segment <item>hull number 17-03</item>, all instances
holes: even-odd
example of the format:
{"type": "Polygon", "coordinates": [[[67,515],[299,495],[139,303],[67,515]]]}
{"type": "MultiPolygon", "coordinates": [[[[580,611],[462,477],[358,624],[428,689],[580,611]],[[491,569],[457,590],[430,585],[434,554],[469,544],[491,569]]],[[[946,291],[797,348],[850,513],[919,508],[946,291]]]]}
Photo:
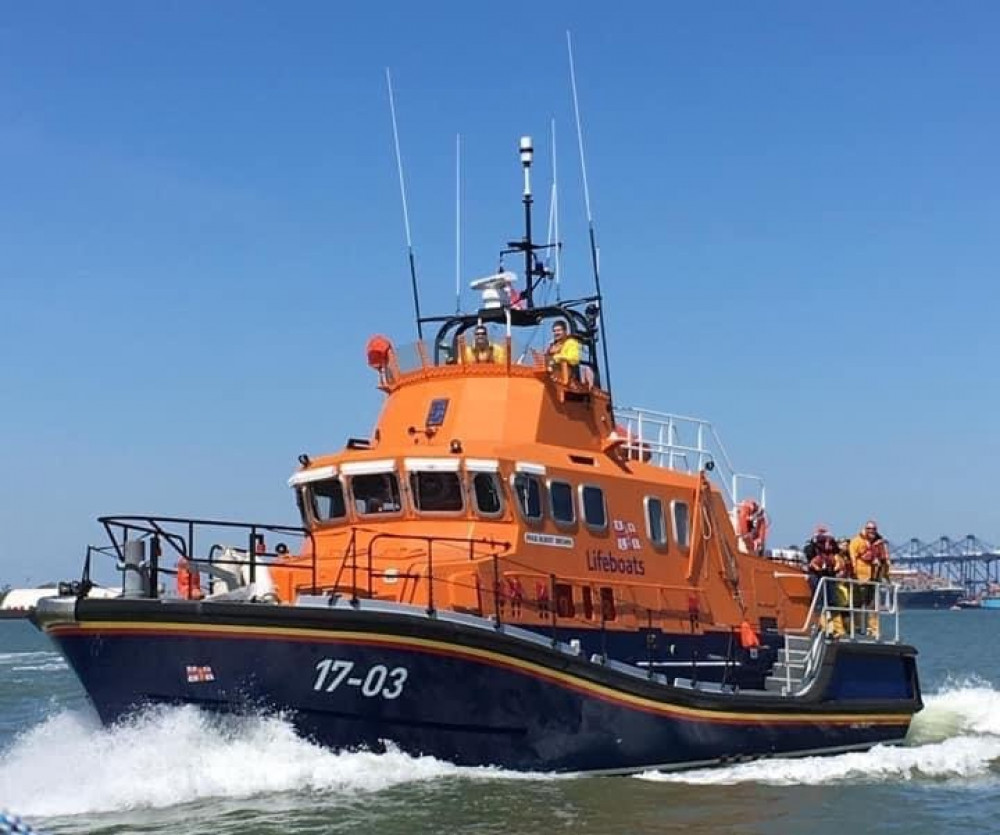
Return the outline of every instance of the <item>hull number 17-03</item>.
{"type": "Polygon", "coordinates": [[[401,694],[408,675],[408,670],[402,666],[389,669],[384,665],[377,664],[369,668],[366,672],[358,671],[358,675],[351,675],[355,670],[355,662],[349,660],[328,658],[320,660],[316,665],[317,674],[313,686],[314,691],[332,692],[342,685],[359,689],[362,695],[369,698],[379,697],[389,700],[397,699],[401,694]]]}

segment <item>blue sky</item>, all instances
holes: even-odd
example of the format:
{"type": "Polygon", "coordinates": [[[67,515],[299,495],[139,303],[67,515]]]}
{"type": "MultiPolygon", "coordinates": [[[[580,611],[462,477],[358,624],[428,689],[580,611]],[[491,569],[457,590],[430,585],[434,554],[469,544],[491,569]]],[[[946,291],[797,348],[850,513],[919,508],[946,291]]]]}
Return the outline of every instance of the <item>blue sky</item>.
{"type": "Polygon", "coordinates": [[[572,119],[564,33],[573,30],[617,402],[707,417],[716,424],[739,468],[764,474],[778,542],[800,541],[818,520],[847,532],[874,514],[890,538],[977,535],[998,542],[997,245],[1000,216],[999,8],[991,3],[422,3],[201,2],[5,3],[0,19],[0,582],[75,575],[86,543],[101,540],[97,514],[147,512],[288,521],[295,518],[286,480],[300,451],[328,451],[372,427],[380,399],[364,361],[364,342],[374,331],[413,338],[407,266],[384,78],[393,69],[424,311],[454,308],[454,150],[456,133],[463,134],[463,278],[490,273],[500,244],[521,234],[517,137],[530,132],[539,148],[536,182],[543,217],[549,176],[548,124],[557,122],[564,293],[589,290],[586,227],[572,119]]]}

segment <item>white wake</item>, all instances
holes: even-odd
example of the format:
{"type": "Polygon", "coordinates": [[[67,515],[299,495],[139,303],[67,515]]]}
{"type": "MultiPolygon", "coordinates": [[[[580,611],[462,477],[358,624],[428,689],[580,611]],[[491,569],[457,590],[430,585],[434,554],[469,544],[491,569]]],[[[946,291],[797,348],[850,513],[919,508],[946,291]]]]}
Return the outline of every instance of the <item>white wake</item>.
{"type": "Polygon", "coordinates": [[[972,779],[991,776],[993,764],[1000,759],[1000,692],[981,682],[952,685],[938,693],[924,697],[926,707],[914,718],[904,746],[877,746],[869,751],[832,756],[762,760],[729,767],[668,774],[652,772],[639,775],[640,779],[691,784],[716,785],[753,782],[774,785],[826,785],[837,782],[881,782],[915,780],[972,779]]]}

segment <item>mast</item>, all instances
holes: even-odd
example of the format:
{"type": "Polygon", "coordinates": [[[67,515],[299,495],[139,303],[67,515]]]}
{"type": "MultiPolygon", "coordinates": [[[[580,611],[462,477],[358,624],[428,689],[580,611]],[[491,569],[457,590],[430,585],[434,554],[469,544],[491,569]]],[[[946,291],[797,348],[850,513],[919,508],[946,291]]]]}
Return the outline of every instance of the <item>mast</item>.
{"type": "Polygon", "coordinates": [[[533,249],[531,225],[531,214],[532,198],[530,172],[533,156],[533,148],[531,136],[522,136],[519,143],[520,157],[524,174],[524,189],[523,202],[525,214],[525,236],[523,244],[525,259],[526,305],[529,309],[533,307],[533,249]]]}

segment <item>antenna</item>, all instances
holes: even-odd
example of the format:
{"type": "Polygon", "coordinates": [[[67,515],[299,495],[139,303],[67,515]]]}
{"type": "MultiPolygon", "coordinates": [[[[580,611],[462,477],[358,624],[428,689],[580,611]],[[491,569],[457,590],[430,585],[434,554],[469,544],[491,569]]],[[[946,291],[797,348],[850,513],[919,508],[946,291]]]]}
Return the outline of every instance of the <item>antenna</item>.
{"type": "Polygon", "coordinates": [[[461,265],[461,135],[456,133],[456,231],[455,277],[456,287],[456,314],[461,313],[461,287],[460,283],[461,265]]]}
{"type": "Polygon", "coordinates": [[[584,148],[573,55],[571,33],[567,30],[567,44],[573,101],[587,217],[588,223],[592,265],[596,294],[598,298],[598,312],[602,341],[602,351],[605,369],[605,379],[609,396],[612,392],[607,335],[605,322],[599,270],[599,255],[596,241],[594,224],[589,193],[584,148]]]}
{"type": "Polygon", "coordinates": [[[557,176],[556,129],[555,118],[552,118],[550,124],[551,153],[552,161],[552,175],[548,237],[547,245],[553,251],[554,267],[553,274],[555,281],[557,303],[561,300],[560,287],[560,257],[561,245],[559,235],[558,195],[557,176]]]}
{"type": "Polygon", "coordinates": [[[401,196],[410,272],[418,339],[422,340],[422,329],[418,289],[407,202],[396,116],[390,70],[386,67],[386,76],[391,116],[395,151],[401,196]]]}

